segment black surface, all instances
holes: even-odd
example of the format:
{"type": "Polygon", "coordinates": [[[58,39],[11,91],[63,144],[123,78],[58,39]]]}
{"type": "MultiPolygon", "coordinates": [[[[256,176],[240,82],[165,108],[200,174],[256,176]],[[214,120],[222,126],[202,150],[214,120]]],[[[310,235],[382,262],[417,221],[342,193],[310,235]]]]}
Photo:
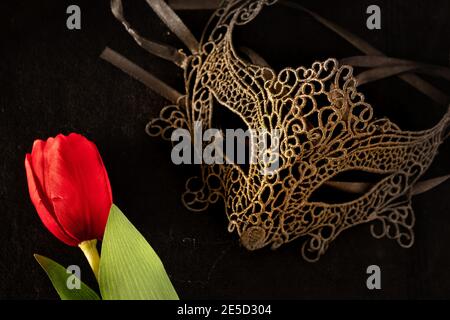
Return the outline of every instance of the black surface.
{"type": "MultiPolygon", "coordinates": [[[[81,132],[97,144],[109,173],[115,202],[149,241],[161,257],[181,298],[450,298],[450,214],[449,183],[413,199],[413,205],[417,216],[415,245],[410,249],[402,249],[394,241],[373,239],[366,224],[341,234],[318,263],[311,264],[300,259],[300,240],[273,251],[248,252],[240,246],[236,235],[226,232],[227,222],[220,204],[203,214],[193,214],[182,206],[180,199],[186,179],[195,172],[195,168],[177,167],[170,162],[170,146],[160,140],[147,137],[144,132],[144,125],[167,101],[98,58],[105,45],[113,48],[177,88],[182,88],[182,74],[171,64],[149,55],[136,45],[109,11],[109,1],[42,1],[4,1],[0,4],[2,41],[0,69],[0,142],[1,150],[0,177],[0,298],[56,299],[57,295],[46,276],[31,256],[36,252],[50,257],[66,265],[79,263],[84,271],[82,278],[91,285],[95,283],[80,250],[63,245],[43,227],[28,197],[23,161],[34,139],[72,132],[81,132]],[[79,3],[82,10],[82,31],[66,30],[66,6],[79,3]],[[382,291],[369,291],[366,287],[366,267],[372,264],[380,265],[382,272],[382,291]]],[[[340,1],[307,1],[309,7],[358,34],[389,55],[448,66],[450,47],[450,2],[446,0],[384,1],[340,1]],[[366,9],[369,4],[379,4],[382,10],[382,30],[370,31],[365,28],[366,9]]],[[[303,14],[292,10],[269,8],[253,24],[236,33],[239,42],[254,48],[276,66],[298,65],[333,56],[339,58],[359,54],[357,50],[303,14]]],[[[378,115],[388,115],[405,129],[420,129],[432,126],[445,111],[398,79],[390,79],[362,88],[378,115]]],[[[167,30],[143,1],[128,1],[125,12],[133,25],[149,38],[181,47],[180,43],[167,30]]],[[[198,36],[211,12],[181,12],[179,14],[198,36]]],[[[446,143],[427,176],[449,173],[450,148],[446,143]]],[[[448,92],[448,83],[436,82],[439,86],[448,92]]]]}

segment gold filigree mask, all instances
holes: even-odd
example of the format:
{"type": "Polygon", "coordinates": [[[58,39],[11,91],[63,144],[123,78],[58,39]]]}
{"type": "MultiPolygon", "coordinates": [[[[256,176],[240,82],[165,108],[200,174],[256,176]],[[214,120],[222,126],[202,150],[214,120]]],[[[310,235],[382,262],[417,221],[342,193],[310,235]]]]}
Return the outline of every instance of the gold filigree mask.
{"type": "MultiPolygon", "coordinates": [[[[191,50],[191,56],[177,50],[159,49],[136,33],[124,19],[120,1],[112,1],[113,11],[137,41],[150,52],[172,60],[184,69],[186,94],[178,95],[164,87],[157,79],[149,78],[150,86],[155,87],[177,103],[163,108],[158,119],[152,120],[147,127],[148,134],[169,139],[173,129],[185,128],[193,134],[195,121],[201,121],[205,130],[213,127],[212,118],[216,108],[222,108],[238,116],[248,130],[279,131],[279,169],[268,175],[262,173],[267,164],[260,162],[244,167],[234,164],[203,165],[201,176],[188,180],[183,198],[184,205],[194,211],[204,211],[211,204],[223,198],[230,232],[237,232],[244,247],[252,251],[269,245],[273,250],[300,237],[305,239],[302,248],[302,256],[309,261],[317,261],[328,248],[331,242],[344,230],[363,223],[371,223],[371,234],[376,238],[386,237],[396,240],[401,247],[410,247],[414,241],[413,227],[415,220],[411,204],[412,195],[419,192],[418,181],[431,164],[441,144],[447,136],[450,123],[450,110],[437,125],[428,130],[417,132],[403,131],[389,119],[375,119],[371,106],[357,89],[357,82],[351,66],[341,64],[334,59],[314,63],[309,67],[287,68],[277,72],[265,65],[257,55],[249,51],[250,62],[240,57],[233,45],[233,28],[251,22],[263,8],[278,2],[273,0],[225,1],[213,15],[198,44],[190,33],[164,2],[147,0],[149,4],[191,50]],[[324,186],[354,192],[359,196],[347,202],[327,203],[314,198],[315,191],[324,186]],[[336,177],[350,171],[355,171],[381,175],[382,179],[373,183],[356,183],[336,181],[336,177]]],[[[111,54],[107,52],[104,58],[111,61],[111,54]]],[[[144,82],[145,77],[134,74],[144,82]]]]}

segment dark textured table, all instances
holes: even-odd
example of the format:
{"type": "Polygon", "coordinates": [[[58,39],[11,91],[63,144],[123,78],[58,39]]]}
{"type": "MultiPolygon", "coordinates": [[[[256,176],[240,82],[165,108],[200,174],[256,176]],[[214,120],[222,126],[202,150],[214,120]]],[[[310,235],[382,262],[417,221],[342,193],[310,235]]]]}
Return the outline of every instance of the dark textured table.
{"type": "MultiPolygon", "coordinates": [[[[170,160],[170,144],[145,136],[144,125],[168,102],[153,92],[100,59],[99,55],[105,46],[110,46],[180,90],[182,86],[182,74],[174,65],[149,55],[138,47],[111,14],[108,1],[5,1],[1,1],[0,118],[0,298],[53,299],[58,297],[45,274],[34,260],[33,253],[46,255],[66,265],[79,264],[85,272],[81,275],[88,284],[95,284],[80,250],[63,245],[43,227],[28,197],[24,166],[25,153],[30,152],[33,140],[62,133],[77,132],[84,134],[98,145],[111,179],[115,202],[149,241],[161,257],[181,298],[450,298],[450,182],[413,199],[416,216],[416,244],[410,249],[402,249],[392,240],[371,238],[368,225],[357,226],[341,234],[320,261],[314,264],[303,261],[300,255],[301,239],[274,251],[267,249],[249,253],[240,246],[237,236],[226,231],[227,221],[220,204],[203,214],[194,214],[185,209],[180,200],[186,179],[197,172],[197,168],[174,166],[170,160]],[[82,11],[82,30],[69,32],[66,27],[66,9],[69,4],[79,4],[82,11]],[[366,287],[366,267],[372,264],[380,265],[382,273],[382,289],[370,291],[366,287]]],[[[379,1],[319,1],[305,1],[305,5],[358,34],[390,56],[448,66],[450,50],[450,4],[449,0],[379,1]],[[382,8],[382,30],[371,31],[366,28],[366,7],[376,3],[382,8]]],[[[276,68],[306,64],[332,56],[341,58],[360,53],[333,33],[300,12],[279,7],[265,10],[255,23],[236,32],[237,40],[261,53],[276,68]]],[[[431,127],[444,114],[444,109],[396,78],[361,87],[377,116],[387,115],[405,129],[420,129],[431,127]]],[[[180,42],[164,26],[143,1],[127,1],[125,8],[127,17],[141,33],[152,39],[182,47],[180,42]]],[[[447,141],[427,175],[431,177],[450,173],[450,145],[447,141]]],[[[179,14],[197,36],[210,15],[208,11],[188,11],[179,14]]],[[[448,93],[448,82],[432,81],[448,93]]]]}

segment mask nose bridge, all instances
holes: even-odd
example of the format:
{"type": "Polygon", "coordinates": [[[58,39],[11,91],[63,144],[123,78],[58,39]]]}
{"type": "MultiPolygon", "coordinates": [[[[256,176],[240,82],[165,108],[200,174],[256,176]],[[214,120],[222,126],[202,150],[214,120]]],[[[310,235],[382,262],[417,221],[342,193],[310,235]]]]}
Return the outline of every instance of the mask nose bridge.
{"type": "MultiPolygon", "coordinates": [[[[272,222],[277,220],[275,215],[281,215],[289,207],[290,201],[296,201],[291,199],[291,195],[293,190],[293,186],[287,187],[272,183],[263,179],[253,197],[253,201],[249,203],[247,207],[241,212],[245,213],[250,213],[247,217],[247,223],[243,230],[243,235],[249,228],[253,230],[255,226],[264,229],[268,229],[279,228],[272,222]],[[260,210],[255,211],[255,203],[261,206],[260,210]],[[268,226],[266,222],[271,220],[273,225],[268,226]],[[265,201],[262,207],[261,204],[265,201]]],[[[253,172],[253,175],[259,175],[259,172],[253,172]]],[[[269,241],[271,239],[265,239],[265,241],[269,241]]],[[[248,180],[252,180],[250,176],[248,180]]],[[[276,179],[277,182],[280,179],[276,179]]]]}

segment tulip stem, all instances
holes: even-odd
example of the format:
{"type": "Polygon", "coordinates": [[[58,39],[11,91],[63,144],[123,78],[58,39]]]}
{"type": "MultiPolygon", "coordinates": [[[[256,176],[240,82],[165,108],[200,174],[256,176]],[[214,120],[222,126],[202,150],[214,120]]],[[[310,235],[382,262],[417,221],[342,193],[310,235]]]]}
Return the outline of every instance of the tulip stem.
{"type": "Polygon", "coordinates": [[[82,250],[88,261],[88,262],[92,269],[97,280],[98,281],[99,262],[100,260],[99,254],[96,246],[97,242],[96,238],[95,240],[90,240],[81,242],[79,245],[80,249],[82,250]]]}

